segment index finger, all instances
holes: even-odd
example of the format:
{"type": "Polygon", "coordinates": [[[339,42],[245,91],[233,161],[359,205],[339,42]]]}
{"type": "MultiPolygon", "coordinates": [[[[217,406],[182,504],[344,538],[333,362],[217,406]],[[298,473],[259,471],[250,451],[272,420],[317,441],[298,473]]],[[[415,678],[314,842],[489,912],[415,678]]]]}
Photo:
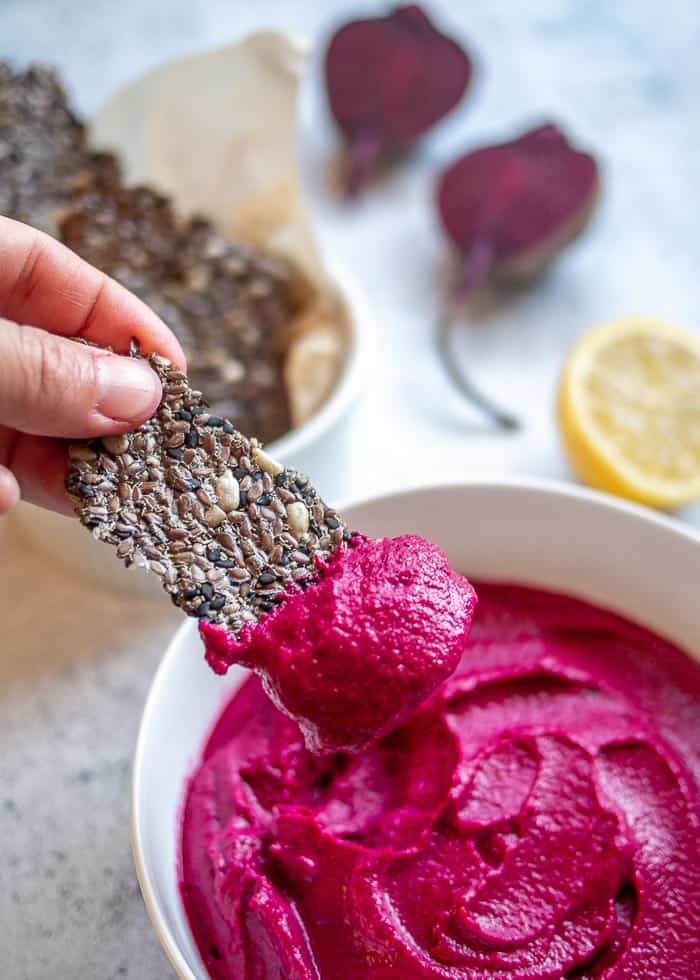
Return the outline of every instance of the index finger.
{"type": "Polygon", "coordinates": [[[115,281],[81,259],[76,254],[48,235],[14,220],[0,217],[0,315],[20,323],[27,323],[62,336],[83,338],[103,347],[110,347],[119,353],[126,353],[131,339],[136,337],[144,353],[159,352],[181,369],[185,369],[185,358],[179,342],[162,320],[139,299],[115,281]]]}

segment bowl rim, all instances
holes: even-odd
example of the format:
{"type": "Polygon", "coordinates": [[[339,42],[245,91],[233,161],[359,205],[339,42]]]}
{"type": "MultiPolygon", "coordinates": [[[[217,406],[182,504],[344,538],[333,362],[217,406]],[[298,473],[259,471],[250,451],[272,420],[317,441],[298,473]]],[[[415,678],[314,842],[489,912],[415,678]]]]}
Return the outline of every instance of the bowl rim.
{"type": "MultiPolygon", "coordinates": [[[[564,497],[574,501],[582,501],[596,508],[616,512],[662,529],[674,537],[700,546],[700,531],[674,518],[642,506],[598,491],[552,479],[508,476],[504,477],[462,479],[408,487],[403,489],[349,499],[339,505],[340,511],[369,504],[413,495],[453,489],[495,491],[506,488],[516,492],[540,493],[547,497],[564,497]]],[[[178,628],[165,650],[151,682],[140,720],[130,774],[129,809],[129,821],[132,855],[138,881],[149,918],[163,950],[180,980],[196,980],[168,926],[159,905],[138,823],[141,787],[143,783],[147,734],[165,682],[167,667],[173,650],[181,641],[184,634],[192,629],[193,620],[185,620],[178,628]]]]}

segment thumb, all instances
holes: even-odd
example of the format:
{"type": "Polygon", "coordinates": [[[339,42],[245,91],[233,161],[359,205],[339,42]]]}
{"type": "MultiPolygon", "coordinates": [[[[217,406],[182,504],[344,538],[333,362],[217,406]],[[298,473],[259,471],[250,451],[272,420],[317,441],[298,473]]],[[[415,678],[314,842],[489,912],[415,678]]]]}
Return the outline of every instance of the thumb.
{"type": "Polygon", "coordinates": [[[155,412],[161,396],[161,387],[158,378],[145,361],[121,356],[74,342],[33,327],[0,320],[0,424],[31,434],[59,437],[82,438],[121,432],[145,420],[155,412]]]}

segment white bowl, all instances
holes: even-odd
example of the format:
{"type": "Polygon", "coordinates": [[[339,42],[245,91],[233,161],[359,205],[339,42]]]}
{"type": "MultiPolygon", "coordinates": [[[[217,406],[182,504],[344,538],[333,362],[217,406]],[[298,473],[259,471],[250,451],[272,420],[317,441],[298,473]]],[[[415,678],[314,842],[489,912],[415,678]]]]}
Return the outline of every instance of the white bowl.
{"type": "MultiPolygon", "coordinates": [[[[667,518],[601,494],[543,481],[505,481],[489,483],[473,483],[408,491],[342,508],[352,527],[378,537],[413,532],[426,536],[444,549],[456,569],[478,578],[529,584],[566,592],[612,609],[657,631],[700,659],[700,618],[697,613],[697,592],[700,579],[700,535],[667,518]]],[[[219,679],[205,664],[194,620],[183,623],[165,655],[151,687],[142,719],[132,770],[131,829],[135,864],[148,912],[165,951],[182,980],[206,980],[207,976],[186,922],[177,885],[178,821],[184,786],[218,712],[245,674],[240,668],[219,679]]]]}
{"type": "MultiPolygon", "coordinates": [[[[347,312],[347,348],[343,367],[335,387],[326,401],[308,421],[265,446],[274,457],[311,475],[315,484],[327,499],[333,500],[341,494],[344,476],[343,465],[350,459],[345,449],[352,407],[368,377],[375,330],[363,290],[346,270],[329,263],[329,273],[347,312]],[[333,453],[328,453],[328,446],[332,441],[333,453]]],[[[96,542],[77,521],[22,503],[10,517],[22,534],[44,553],[72,570],[109,589],[162,598],[160,579],[151,573],[134,567],[127,569],[115,557],[113,551],[100,542],[96,542]]]]}

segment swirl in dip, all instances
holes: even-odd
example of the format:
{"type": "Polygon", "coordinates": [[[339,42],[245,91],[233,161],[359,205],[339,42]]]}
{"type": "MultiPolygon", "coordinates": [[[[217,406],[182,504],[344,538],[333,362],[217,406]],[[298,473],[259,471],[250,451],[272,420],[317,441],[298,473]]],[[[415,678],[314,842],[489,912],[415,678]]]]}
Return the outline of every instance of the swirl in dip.
{"type": "Polygon", "coordinates": [[[217,980],[367,980],[435,978],[607,978],[688,980],[700,971],[700,667],[674,647],[634,624],[574,599],[525,588],[483,584],[471,633],[456,672],[398,726],[357,753],[311,754],[297,725],[270,702],[257,678],[248,679],[218,720],[187,791],[182,828],[181,889],[191,928],[210,975],[217,980]]]}

